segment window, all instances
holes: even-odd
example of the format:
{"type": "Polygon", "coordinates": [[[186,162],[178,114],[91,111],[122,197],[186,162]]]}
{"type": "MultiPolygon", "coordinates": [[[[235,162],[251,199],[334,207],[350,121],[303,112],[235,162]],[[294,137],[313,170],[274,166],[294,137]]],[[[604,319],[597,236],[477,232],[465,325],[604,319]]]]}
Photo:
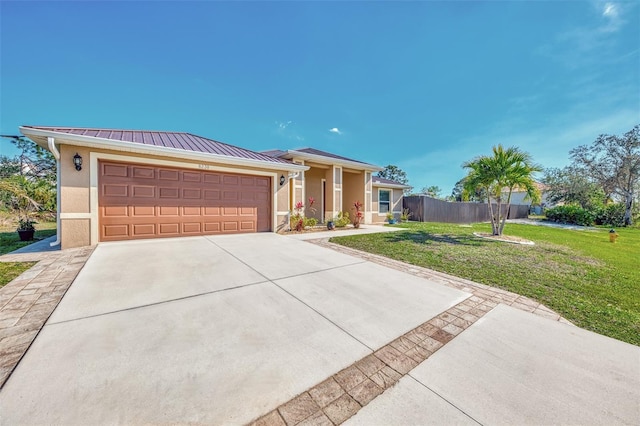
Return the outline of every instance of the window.
{"type": "Polygon", "coordinates": [[[391,190],[386,190],[380,189],[379,192],[379,213],[381,214],[385,214],[389,212],[390,212],[390,208],[391,190]]]}

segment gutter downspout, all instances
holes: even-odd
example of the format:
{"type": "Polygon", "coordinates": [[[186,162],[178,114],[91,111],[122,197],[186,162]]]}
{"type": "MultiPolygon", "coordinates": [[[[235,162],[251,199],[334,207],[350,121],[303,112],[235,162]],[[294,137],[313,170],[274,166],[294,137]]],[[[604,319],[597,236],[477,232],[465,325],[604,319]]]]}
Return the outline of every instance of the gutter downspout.
{"type": "Polygon", "coordinates": [[[57,226],[56,233],[56,240],[50,244],[51,247],[56,246],[61,244],[60,234],[61,228],[61,220],[60,216],[61,206],[61,191],[60,184],[61,180],[60,171],[60,154],[58,150],[55,145],[55,140],[52,136],[47,138],[49,151],[51,152],[56,160],[56,186],[57,192],[56,219],[57,226]]]}

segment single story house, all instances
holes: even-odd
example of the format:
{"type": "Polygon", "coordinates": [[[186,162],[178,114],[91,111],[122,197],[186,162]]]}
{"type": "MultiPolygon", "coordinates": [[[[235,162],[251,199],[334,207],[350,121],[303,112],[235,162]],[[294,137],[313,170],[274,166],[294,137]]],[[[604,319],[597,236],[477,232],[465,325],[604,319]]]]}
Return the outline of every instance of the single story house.
{"type": "Polygon", "coordinates": [[[301,201],[307,205],[309,197],[316,199],[315,210],[307,209],[305,213],[314,216],[321,222],[334,217],[341,211],[353,211],[353,203],[360,201],[363,205],[364,223],[382,222],[389,210],[399,215],[402,205],[402,190],[407,186],[373,176],[381,167],[310,148],[296,150],[256,152],[188,133],[150,131],[33,126],[22,126],[19,131],[36,143],[52,152],[57,161],[58,237],[56,243],[65,248],[93,245],[99,242],[151,238],[250,232],[278,232],[288,228],[290,214],[297,202],[301,201]]]}
{"type": "MultiPolygon", "coordinates": [[[[538,214],[542,214],[544,208],[551,207],[554,205],[548,199],[548,187],[540,182],[533,182],[540,194],[540,201],[534,204],[524,189],[517,187],[511,192],[511,205],[526,205],[530,207],[531,213],[538,214]]],[[[504,191],[503,195],[505,199],[509,192],[504,191]]]]}

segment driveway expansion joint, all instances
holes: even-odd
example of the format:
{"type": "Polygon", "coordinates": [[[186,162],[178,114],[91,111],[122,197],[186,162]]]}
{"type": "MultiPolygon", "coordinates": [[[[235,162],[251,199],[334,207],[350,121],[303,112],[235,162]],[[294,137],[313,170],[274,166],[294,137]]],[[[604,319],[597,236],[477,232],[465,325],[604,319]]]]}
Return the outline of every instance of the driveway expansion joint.
{"type": "Polygon", "coordinates": [[[496,306],[493,302],[471,296],[375,351],[367,356],[285,403],[250,424],[252,426],[319,424],[339,425],[354,415],[363,407],[394,385],[414,368],[432,355],[496,306]],[[464,320],[453,312],[464,312],[469,319],[464,320]],[[474,314],[467,314],[467,310],[477,312],[474,314]]]}
{"type": "Polygon", "coordinates": [[[476,419],[456,405],[444,397],[439,393],[422,382],[412,375],[406,375],[412,379],[421,386],[427,389],[435,395],[440,399],[444,401],[448,404],[467,417],[477,424],[481,425],[483,424],[476,419]]]}
{"type": "Polygon", "coordinates": [[[203,292],[180,297],[176,297],[171,299],[124,308],[101,313],[63,320],[48,323],[47,326],[51,326],[61,324],[87,319],[99,317],[145,308],[194,298],[207,295],[225,292],[227,291],[264,284],[273,283],[269,280],[265,280],[226,288],[203,292]]]}
{"type": "MultiPolygon", "coordinates": [[[[252,422],[249,426],[262,426],[316,424],[339,425],[354,415],[363,407],[394,385],[406,375],[417,381],[409,372],[463,332],[499,304],[505,304],[550,319],[570,324],[567,320],[540,303],[520,295],[446,274],[331,243],[326,239],[315,239],[308,242],[420,277],[450,287],[470,293],[469,297],[353,364],[252,422]]],[[[475,422],[479,422],[433,390],[426,387],[475,422]]]]}

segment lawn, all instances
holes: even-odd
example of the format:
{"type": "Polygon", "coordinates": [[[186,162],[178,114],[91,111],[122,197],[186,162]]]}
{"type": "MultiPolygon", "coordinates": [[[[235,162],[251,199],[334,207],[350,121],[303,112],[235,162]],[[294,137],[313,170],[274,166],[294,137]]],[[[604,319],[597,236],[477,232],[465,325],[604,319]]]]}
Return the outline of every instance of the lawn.
{"type": "Polygon", "coordinates": [[[490,232],[490,224],[463,225],[436,223],[408,223],[399,225],[408,231],[332,238],[332,242],[443,272],[514,292],[535,299],[556,311],[580,327],[640,346],[640,229],[618,229],[619,238],[616,244],[609,243],[608,229],[586,230],[577,231],[539,226],[506,224],[505,234],[522,237],[535,242],[534,247],[493,241],[475,237],[472,232],[490,232]]]}
{"type": "MultiPolygon", "coordinates": [[[[17,233],[14,228],[8,228],[4,227],[0,228],[0,255],[5,254],[48,237],[56,234],[56,223],[45,222],[36,224],[36,232],[34,237],[34,241],[25,242],[21,242],[17,233]]],[[[0,288],[34,265],[34,262],[0,262],[0,288]]]]}

